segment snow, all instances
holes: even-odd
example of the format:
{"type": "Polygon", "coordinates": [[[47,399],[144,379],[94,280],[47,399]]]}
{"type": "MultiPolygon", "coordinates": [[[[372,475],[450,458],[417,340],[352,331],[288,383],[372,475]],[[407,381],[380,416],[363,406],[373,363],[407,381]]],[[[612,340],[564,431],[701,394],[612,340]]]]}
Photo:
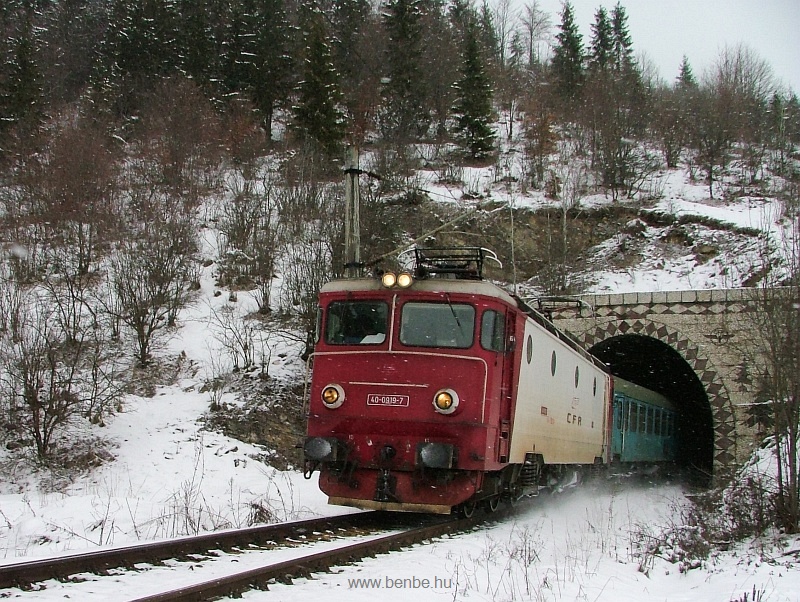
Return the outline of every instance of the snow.
{"type": "MultiPolygon", "coordinates": [[[[800,573],[778,561],[766,561],[757,551],[743,546],[724,556],[717,557],[706,567],[680,573],[678,566],[657,557],[639,557],[635,552],[671,520],[671,510],[685,501],[680,487],[672,485],[586,486],[550,498],[534,500],[512,520],[462,536],[444,539],[391,556],[361,561],[358,565],[308,580],[296,580],[293,586],[271,586],[276,598],[290,602],[320,596],[336,600],[367,601],[379,596],[381,600],[404,602],[416,594],[423,600],[584,600],[618,602],[649,600],[739,600],[743,593],[764,592],[764,600],[794,600],[800,580],[800,573]]],[[[244,600],[268,600],[267,594],[253,592],[244,596],[244,600]]]]}
{"type": "MultiPolygon", "coordinates": [[[[306,480],[297,470],[278,471],[256,460],[264,448],[202,429],[199,419],[209,408],[209,394],[202,391],[202,383],[219,369],[224,353],[214,329],[213,313],[227,307],[243,316],[257,307],[251,295],[240,292],[235,303],[217,290],[213,265],[204,268],[196,300],[179,315],[179,328],[158,353],[178,360],[180,377],[174,385],[158,387],[153,396],[127,394],[118,412],[93,432],[107,441],[114,459],[87,473],[60,482],[28,464],[7,468],[8,479],[0,484],[0,563],[246,525],[253,506],[269,509],[275,522],[352,511],[327,505],[314,480],[306,480]]],[[[274,584],[268,592],[245,592],[244,600],[306,600],[312,598],[400,601],[416,595],[420,600],[578,600],[623,602],[645,600],[758,600],[774,602],[798,600],[800,575],[795,562],[800,540],[790,539],[744,543],[715,555],[701,566],[687,570],[659,556],[643,554],[641,547],[679,520],[686,498],[680,485],[641,482],[637,484],[589,484],[531,501],[518,508],[513,519],[486,525],[469,534],[454,536],[364,561],[288,585],[274,584]]],[[[685,254],[665,259],[644,255],[638,266],[593,272],[588,292],[622,292],[737,287],[759,248],[743,236],[725,253],[701,263],[689,248],[685,254]]],[[[0,596],[30,600],[82,599],[128,599],[180,584],[197,568],[204,576],[246,567],[246,563],[278,562],[296,551],[276,550],[251,556],[222,557],[213,568],[171,563],[139,572],[121,571],[77,585],[46,582],[33,591],[0,590],[0,596]]],[[[780,237],[786,225],[779,218],[782,207],[775,198],[742,197],[724,202],[710,199],[706,186],[695,184],[680,170],[661,175],[662,196],[650,209],[674,216],[699,216],[745,228],[765,229],[780,237]]],[[[518,194],[496,184],[492,169],[466,169],[463,177],[469,190],[517,207],[544,207],[553,202],[540,193],[518,194]]],[[[298,341],[274,339],[270,376],[298,380],[304,377],[298,341]]],[[[427,172],[423,184],[437,201],[473,207],[427,172]]],[[[656,244],[662,232],[649,226],[643,236],[643,247],[656,244]]],[[[206,256],[214,258],[214,233],[203,232],[206,256]]],[[[614,239],[596,248],[598,256],[613,252],[614,239]]],[[[601,195],[582,200],[588,205],[611,202],[601,195]]],[[[236,405],[237,397],[228,393],[224,401],[236,405]]]]}

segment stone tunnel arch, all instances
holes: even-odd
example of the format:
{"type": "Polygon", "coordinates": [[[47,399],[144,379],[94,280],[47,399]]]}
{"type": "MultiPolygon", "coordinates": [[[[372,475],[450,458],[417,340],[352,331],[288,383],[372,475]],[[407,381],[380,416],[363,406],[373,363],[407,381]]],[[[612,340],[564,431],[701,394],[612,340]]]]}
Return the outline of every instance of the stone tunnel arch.
{"type": "Polygon", "coordinates": [[[611,373],[660,392],[680,405],[682,418],[681,431],[684,435],[681,460],[684,464],[693,465],[706,472],[715,480],[733,471],[736,456],[735,417],[728,393],[718,372],[709,360],[693,342],[668,326],[647,320],[615,320],[584,334],[583,343],[587,349],[610,367],[611,373]]]}

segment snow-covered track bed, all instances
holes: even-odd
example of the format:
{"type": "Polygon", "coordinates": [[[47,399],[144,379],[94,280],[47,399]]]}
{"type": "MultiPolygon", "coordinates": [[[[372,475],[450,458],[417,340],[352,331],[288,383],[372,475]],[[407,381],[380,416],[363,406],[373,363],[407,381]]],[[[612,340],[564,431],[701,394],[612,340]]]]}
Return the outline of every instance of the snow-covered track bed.
{"type": "Polygon", "coordinates": [[[242,551],[290,545],[363,533],[383,529],[380,522],[385,522],[376,511],[357,513],[215,532],[199,535],[113,548],[0,565],[0,588],[16,587],[26,589],[35,583],[51,579],[68,580],[73,576],[83,573],[103,573],[112,569],[130,567],[144,563],[159,563],[169,559],[183,559],[212,554],[222,551],[242,551]]]}
{"type": "Polygon", "coordinates": [[[403,530],[364,541],[318,552],[313,552],[288,560],[241,571],[135,599],[131,602],[162,602],[206,600],[229,596],[237,597],[244,591],[255,589],[268,590],[271,583],[291,583],[292,579],[326,571],[335,566],[350,564],[359,560],[428,541],[446,534],[469,530],[478,525],[485,517],[460,518],[423,516],[424,525],[403,530]]]}
{"type": "MultiPolygon", "coordinates": [[[[360,512],[350,514],[213,533],[197,536],[8,564],[0,567],[0,596],[34,600],[46,600],[67,597],[85,600],[107,599],[111,592],[114,599],[140,602],[216,599],[254,589],[268,589],[272,583],[290,583],[293,579],[417,544],[451,533],[469,531],[490,517],[480,512],[468,519],[449,516],[375,512],[360,512]]],[[[509,508],[491,514],[491,519],[501,519],[513,510],[509,508]]]]}

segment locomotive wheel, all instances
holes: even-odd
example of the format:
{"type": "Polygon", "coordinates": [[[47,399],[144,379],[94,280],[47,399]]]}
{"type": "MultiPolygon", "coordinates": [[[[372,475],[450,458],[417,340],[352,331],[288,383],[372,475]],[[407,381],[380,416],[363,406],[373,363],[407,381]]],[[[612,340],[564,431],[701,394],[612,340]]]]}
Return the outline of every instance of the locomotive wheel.
{"type": "Polygon", "coordinates": [[[493,496],[486,501],[486,507],[489,511],[493,513],[497,511],[499,507],[500,503],[500,496],[493,496]]]}
{"type": "Polygon", "coordinates": [[[463,503],[460,509],[461,515],[465,518],[471,518],[474,514],[476,507],[476,503],[473,501],[463,503]]]}

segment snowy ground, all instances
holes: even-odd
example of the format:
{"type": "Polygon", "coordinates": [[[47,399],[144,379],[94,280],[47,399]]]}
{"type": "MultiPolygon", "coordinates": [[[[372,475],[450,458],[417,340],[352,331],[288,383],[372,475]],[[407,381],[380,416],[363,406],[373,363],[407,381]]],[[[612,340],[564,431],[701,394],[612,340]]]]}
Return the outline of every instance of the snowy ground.
{"type": "MultiPolygon", "coordinates": [[[[673,520],[672,511],[685,500],[679,486],[628,486],[615,490],[609,487],[583,489],[548,499],[535,500],[513,520],[468,535],[443,540],[399,554],[364,561],[355,566],[305,582],[298,581],[292,586],[273,586],[276,597],[287,602],[325,595],[333,600],[367,601],[379,596],[381,600],[404,602],[412,595],[424,600],[580,600],[618,602],[649,600],[687,601],[708,600],[741,600],[743,595],[757,592],[763,600],[796,600],[800,589],[800,571],[791,565],[792,556],[781,557],[783,549],[771,550],[766,557],[747,545],[719,556],[702,568],[681,572],[679,566],[656,557],[638,555],[639,546],[645,545],[673,520]]],[[[251,593],[246,600],[268,600],[265,594],[251,593]]]]}
{"type": "MultiPolygon", "coordinates": [[[[254,508],[268,509],[276,521],[349,511],[328,506],[313,481],[306,481],[299,472],[274,470],[252,458],[265,450],[203,429],[198,419],[209,407],[209,394],[200,390],[221,354],[211,319],[212,311],[231,303],[226,293],[215,297],[212,266],[205,269],[197,303],[180,314],[180,329],[162,351],[168,357],[183,356],[178,384],[159,388],[153,397],[127,396],[119,412],[93,434],[107,439],[115,459],[80,477],[59,482],[27,465],[12,465],[0,455],[8,478],[0,483],[0,562],[173,536],[247,524],[254,508]]],[[[410,595],[423,600],[662,600],[779,601],[800,600],[800,571],[795,565],[800,541],[750,543],[717,555],[703,566],[682,572],[679,566],[659,557],[639,555],[638,547],[677,519],[676,510],[686,501],[678,485],[577,489],[549,499],[544,497],[521,509],[515,519],[465,535],[369,560],[287,586],[275,585],[270,592],[246,592],[245,600],[304,600],[323,596],[335,600],[407,600],[410,595]]],[[[593,291],[671,290],[738,286],[736,270],[720,271],[754,249],[734,249],[734,255],[699,264],[694,255],[642,262],[639,267],[594,274],[593,291]]],[[[657,208],[667,213],[701,215],[743,227],[763,228],[779,235],[783,230],[776,200],[746,198],[727,203],[708,200],[706,188],[689,184],[685,174],[675,173],[666,178],[663,197],[657,208]]],[[[116,577],[118,587],[84,585],[82,599],[126,599],[147,594],[154,584],[124,573],[116,577]]],[[[301,346],[291,341],[272,340],[270,375],[302,379],[301,346]]],[[[52,600],[76,596],[54,583],[37,592],[0,591],[0,596],[34,600],[52,600]]],[[[255,307],[248,295],[240,294],[235,311],[246,313],[255,307]]],[[[530,197],[514,203],[545,203],[544,198],[530,197]]]]}

